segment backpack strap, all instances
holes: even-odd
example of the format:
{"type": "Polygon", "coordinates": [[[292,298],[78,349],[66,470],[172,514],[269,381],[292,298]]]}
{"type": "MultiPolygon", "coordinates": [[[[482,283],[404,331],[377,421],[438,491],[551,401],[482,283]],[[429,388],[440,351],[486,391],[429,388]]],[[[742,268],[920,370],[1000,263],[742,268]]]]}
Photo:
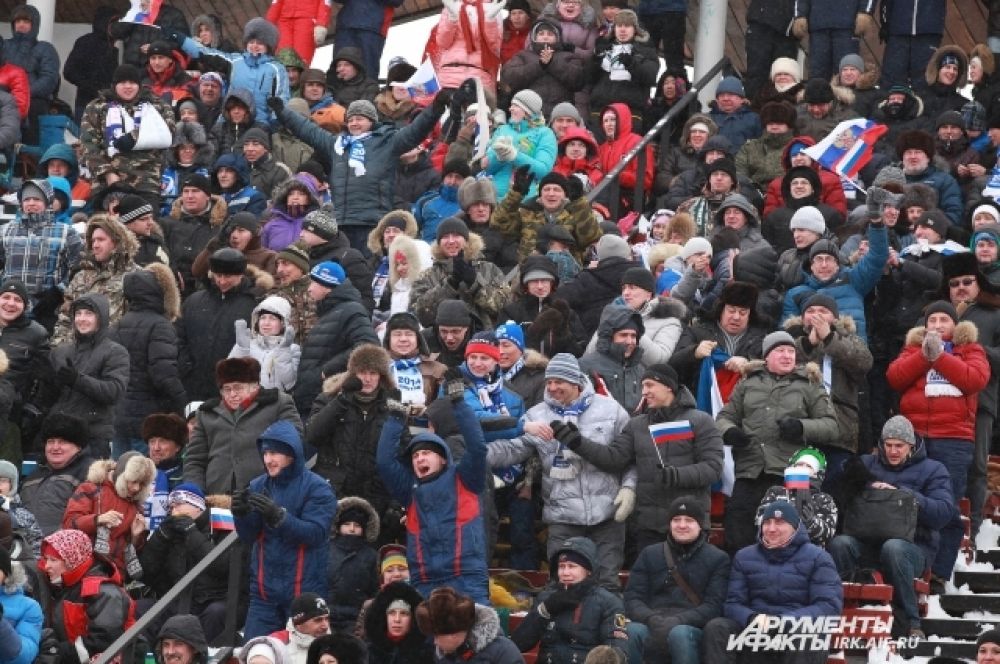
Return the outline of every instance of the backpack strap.
{"type": "Polygon", "coordinates": [[[700,597],[680,573],[674,561],[671,549],[668,541],[664,541],[663,546],[664,554],[666,559],[668,571],[688,600],[695,606],[701,605],[702,601],[700,597]]]}

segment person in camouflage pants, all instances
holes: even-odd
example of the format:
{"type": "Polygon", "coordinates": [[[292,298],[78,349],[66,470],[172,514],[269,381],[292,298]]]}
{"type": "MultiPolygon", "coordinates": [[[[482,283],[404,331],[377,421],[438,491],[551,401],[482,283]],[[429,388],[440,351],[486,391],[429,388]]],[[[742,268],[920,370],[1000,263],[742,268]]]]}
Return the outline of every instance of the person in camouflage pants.
{"type": "Polygon", "coordinates": [[[164,151],[169,147],[175,124],[174,114],[171,109],[148,90],[140,87],[141,73],[135,66],[124,64],[116,68],[112,81],[112,88],[101,92],[85,108],[81,123],[81,140],[84,150],[83,162],[92,174],[94,195],[116,182],[122,182],[135,188],[137,193],[159,209],[160,182],[164,151]],[[146,121],[154,112],[159,114],[169,130],[165,148],[145,149],[137,146],[139,127],[145,116],[146,121]],[[136,126],[130,131],[123,132],[122,119],[136,126]]]}

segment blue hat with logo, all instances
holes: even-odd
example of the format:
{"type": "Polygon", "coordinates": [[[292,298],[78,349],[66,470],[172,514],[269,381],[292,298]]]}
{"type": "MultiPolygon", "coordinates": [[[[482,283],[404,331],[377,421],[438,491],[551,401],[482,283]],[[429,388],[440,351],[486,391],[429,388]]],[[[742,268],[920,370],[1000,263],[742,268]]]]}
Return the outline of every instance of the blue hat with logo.
{"type": "Polygon", "coordinates": [[[325,261],[316,265],[310,272],[310,278],[317,283],[328,288],[334,288],[342,284],[346,278],[345,272],[341,265],[333,261],[325,261]]]}
{"type": "Polygon", "coordinates": [[[495,336],[498,342],[505,340],[515,344],[523,352],[525,348],[524,334],[520,325],[510,319],[504,323],[496,327],[495,332],[495,336]]]}

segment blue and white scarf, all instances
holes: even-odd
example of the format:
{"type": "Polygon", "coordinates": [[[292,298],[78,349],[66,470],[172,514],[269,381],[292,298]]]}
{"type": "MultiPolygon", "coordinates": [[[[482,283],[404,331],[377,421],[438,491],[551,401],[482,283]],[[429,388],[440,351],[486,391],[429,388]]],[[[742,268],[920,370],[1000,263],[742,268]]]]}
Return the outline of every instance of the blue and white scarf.
{"type": "Polygon", "coordinates": [[[348,134],[342,134],[338,137],[334,147],[335,153],[339,156],[343,156],[346,150],[348,154],[348,165],[353,171],[355,176],[359,177],[366,174],[365,160],[366,161],[365,141],[371,136],[371,131],[355,136],[351,136],[348,134]]]}
{"type": "MultiPolygon", "coordinates": [[[[927,373],[924,393],[926,397],[959,397],[963,396],[961,390],[949,382],[942,374],[932,367],[927,373]]],[[[944,353],[952,353],[954,347],[951,341],[943,341],[944,353]]]]}
{"type": "Polygon", "coordinates": [[[419,356],[411,359],[398,359],[393,361],[392,372],[402,396],[401,400],[405,403],[412,404],[424,404],[426,400],[424,389],[423,378],[420,368],[421,359],[419,356]]]}

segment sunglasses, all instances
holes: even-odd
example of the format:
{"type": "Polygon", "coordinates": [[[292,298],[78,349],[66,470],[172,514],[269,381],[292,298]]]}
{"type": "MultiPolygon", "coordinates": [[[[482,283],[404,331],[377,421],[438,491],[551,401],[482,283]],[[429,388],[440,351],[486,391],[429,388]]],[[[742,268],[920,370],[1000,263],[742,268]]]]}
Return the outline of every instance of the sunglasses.
{"type": "Polygon", "coordinates": [[[954,288],[961,286],[969,286],[976,282],[976,277],[964,277],[962,278],[958,278],[950,279],[948,283],[949,287],[954,288]]]}

